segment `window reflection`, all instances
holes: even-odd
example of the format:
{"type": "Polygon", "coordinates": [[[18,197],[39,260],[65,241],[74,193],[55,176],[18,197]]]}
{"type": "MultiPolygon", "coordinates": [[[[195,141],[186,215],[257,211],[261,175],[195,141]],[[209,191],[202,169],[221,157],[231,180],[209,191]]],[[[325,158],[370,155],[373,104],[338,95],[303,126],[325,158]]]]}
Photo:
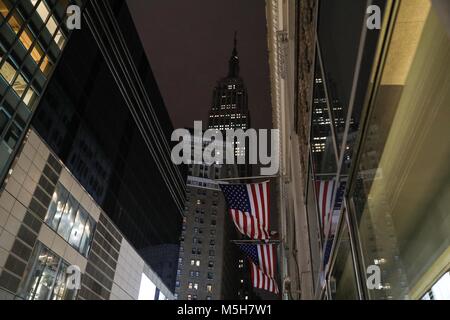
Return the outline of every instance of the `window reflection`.
{"type": "Polygon", "coordinates": [[[40,66],[41,71],[46,75],[48,75],[51,65],[51,63],[48,58],[39,44],[35,39],[29,28],[24,26],[24,22],[18,13],[14,12],[8,19],[8,23],[14,32],[19,35],[19,39],[22,44],[27,50],[31,50],[31,56],[36,64],[40,66]],[[22,31],[20,30],[24,27],[22,31]],[[42,63],[40,63],[42,59],[42,63]]]}
{"type": "Polygon", "coordinates": [[[78,204],[74,198],[72,197],[74,196],[69,195],[69,197],[64,208],[60,222],[57,231],[59,235],[61,235],[67,242],[69,239],[70,233],[73,227],[75,220],[76,212],[78,208],[78,204]]]}
{"type": "Polygon", "coordinates": [[[79,247],[82,236],[84,231],[87,218],[88,215],[84,209],[80,206],[77,212],[77,214],[70,234],[69,243],[73,246],[77,248],[79,247]]]}
{"type": "Polygon", "coordinates": [[[27,106],[31,106],[34,101],[36,94],[34,90],[30,87],[28,87],[28,82],[20,73],[16,78],[14,82],[14,78],[17,72],[16,68],[8,61],[4,61],[4,62],[0,70],[0,73],[5,80],[10,84],[12,84],[12,87],[16,93],[22,100],[27,106]]]}
{"type": "MultiPolygon", "coordinates": [[[[47,21],[46,26],[47,29],[52,36],[55,36],[54,40],[61,50],[63,46],[65,41],[65,38],[60,29],[57,32],[58,26],[58,24],[56,20],[53,15],[54,14],[50,14],[50,10],[46,4],[44,0],[42,0],[39,4],[36,10],[40,17],[43,22],[47,21]],[[47,20],[48,17],[48,22],[47,20]]],[[[38,0],[31,0],[32,4],[35,6],[38,0]]]]}
{"type": "Polygon", "coordinates": [[[398,16],[403,18],[395,24],[387,55],[367,126],[367,133],[360,151],[361,157],[358,166],[357,177],[353,183],[350,195],[354,206],[365,267],[381,261],[383,290],[367,290],[369,297],[373,299],[419,299],[450,263],[450,217],[448,209],[450,205],[450,146],[447,141],[450,134],[449,120],[450,116],[450,40],[440,20],[428,1],[409,1],[400,3],[398,16]],[[410,28],[415,29],[414,33],[409,32],[410,28]]]}
{"type": "Polygon", "coordinates": [[[55,230],[58,228],[59,222],[63,213],[64,206],[68,197],[69,193],[62,185],[58,183],[53,194],[51,202],[47,211],[47,214],[45,218],[45,222],[53,229],[55,230]]]}
{"type": "Polygon", "coordinates": [[[321,74],[319,66],[316,66],[314,89],[313,94],[312,120],[311,131],[311,146],[313,171],[315,175],[319,174],[324,175],[335,176],[337,169],[336,158],[332,135],[330,118],[327,106],[324,83],[321,74]]]}
{"type": "MultiPolygon", "coordinates": [[[[7,82],[9,84],[11,84],[16,74],[16,70],[8,61],[4,61],[3,65],[1,66],[0,73],[7,82]]],[[[3,57],[4,56],[0,56],[0,61],[3,57]]]]}
{"type": "Polygon", "coordinates": [[[45,219],[45,222],[72,246],[85,256],[87,255],[90,247],[93,235],[93,230],[95,226],[95,222],[88,213],[60,183],[58,183],[53,194],[45,219]]]}
{"type": "Polygon", "coordinates": [[[35,246],[32,257],[27,268],[27,272],[22,285],[21,293],[22,297],[28,300],[68,300],[75,299],[76,291],[74,290],[69,290],[67,287],[68,280],[66,271],[68,266],[63,260],[39,242],[35,246]]]}
{"type": "Polygon", "coordinates": [[[333,269],[330,279],[331,298],[334,300],[358,300],[358,293],[354,267],[350,244],[349,232],[347,224],[344,218],[339,237],[333,269]]]}

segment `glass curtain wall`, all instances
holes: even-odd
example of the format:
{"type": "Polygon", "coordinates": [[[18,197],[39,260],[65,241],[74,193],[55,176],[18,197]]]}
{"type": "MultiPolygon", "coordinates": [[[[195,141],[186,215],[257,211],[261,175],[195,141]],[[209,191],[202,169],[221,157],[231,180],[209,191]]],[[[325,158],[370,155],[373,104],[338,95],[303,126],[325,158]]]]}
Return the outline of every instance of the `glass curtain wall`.
{"type": "Polygon", "coordinates": [[[38,242],[35,247],[26,271],[25,279],[22,285],[21,294],[21,298],[28,300],[74,300],[76,296],[76,289],[70,289],[69,282],[71,280],[68,276],[67,269],[69,265],[57,255],[52,252],[45,246],[38,242]]]}
{"type": "Polygon", "coordinates": [[[49,227],[54,230],[72,246],[85,256],[87,256],[92,241],[95,222],[89,214],[61,184],[57,183],[56,187],[54,192],[44,220],[49,227]]]}
{"type": "Polygon", "coordinates": [[[430,1],[421,0],[401,1],[390,38],[385,48],[384,63],[376,78],[376,84],[363,139],[359,151],[359,157],[350,193],[350,200],[361,250],[362,272],[372,265],[378,265],[381,270],[381,289],[364,288],[368,299],[419,299],[433,290],[434,283],[442,284],[450,292],[448,282],[435,282],[446,275],[450,267],[450,166],[450,125],[450,36],[441,17],[430,1]]]}
{"type": "MultiPolygon", "coordinates": [[[[331,1],[319,1],[319,15],[316,44],[315,73],[313,87],[313,103],[311,112],[309,188],[307,197],[308,201],[308,214],[312,236],[316,233],[310,222],[314,220],[314,214],[318,216],[320,246],[319,250],[313,246],[313,256],[315,292],[316,297],[324,296],[321,292],[326,289],[326,281],[328,277],[333,246],[338,247],[336,243],[337,233],[337,228],[344,202],[344,195],[348,177],[348,168],[351,161],[349,153],[351,144],[354,139],[356,128],[350,105],[354,73],[356,67],[359,46],[366,9],[366,2],[355,0],[331,1]],[[320,253],[320,264],[317,263],[318,250],[320,253]]],[[[334,294],[327,293],[330,298],[338,298],[334,294]]],[[[357,298],[357,295],[344,295],[350,298],[357,298]]],[[[339,241],[339,247],[343,247],[342,241],[339,241]]]]}
{"type": "Polygon", "coordinates": [[[67,0],[23,0],[19,1],[5,0],[0,0],[0,181],[2,181],[14,154],[19,146],[19,142],[26,131],[35,108],[65,44],[69,32],[65,28],[65,18],[68,4],[71,3],[67,0]]]}
{"type": "Polygon", "coordinates": [[[450,168],[450,127],[448,123],[450,116],[450,33],[446,26],[450,22],[436,9],[438,0],[383,1],[383,33],[363,33],[366,1],[346,0],[354,12],[343,12],[340,1],[321,1],[319,13],[316,66],[311,119],[309,184],[307,205],[309,221],[318,214],[321,265],[316,278],[316,296],[336,299],[441,299],[449,290],[448,273],[450,269],[450,168]],[[375,288],[367,288],[368,267],[376,267],[380,272],[380,281],[375,288]],[[348,39],[339,39],[338,34],[345,34],[348,39]],[[334,33],[330,26],[340,31],[334,33]]]}

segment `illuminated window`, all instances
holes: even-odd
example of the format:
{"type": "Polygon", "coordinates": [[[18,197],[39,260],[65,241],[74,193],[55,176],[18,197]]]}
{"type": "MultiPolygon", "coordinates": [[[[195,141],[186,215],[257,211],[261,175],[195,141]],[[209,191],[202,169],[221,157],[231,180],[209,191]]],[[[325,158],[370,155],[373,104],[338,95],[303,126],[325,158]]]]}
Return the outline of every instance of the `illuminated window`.
{"type": "Polygon", "coordinates": [[[69,265],[43,245],[38,242],[35,247],[27,270],[29,270],[25,277],[25,281],[21,295],[24,298],[28,300],[70,300],[75,299],[76,291],[67,287],[68,282],[66,270],[69,265]]]}
{"type": "Polygon", "coordinates": [[[45,55],[40,45],[36,42],[34,37],[28,28],[25,28],[21,33],[20,31],[24,23],[22,19],[18,14],[14,13],[9,17],[8,22],[11,28],[15,33],[19,35],[20,41],[25,48],[25,49],[30,50],[31,48],[31,56],[35,62],[38,66],[42,59],[40,67],[41,71],[47,76],[50,71],[51,67],[51,63],[45,55]]]}
{"type": "MultiPolygon", "coordinates": [[[[0,70],[0,73],[6,81],[10,84],[11,84],[13,80],[16,73],[16,69],[7,61],[6,60],[0,70]]],[[[2,58],[0,55],[0,59],[2,58]]]]}
{"type": "MultiPolygon", "coordinates": [[[[49,16],[46,26],[47,29],[52,36],[55,35],[54,40],[61,50],[65,42],[65,38],[60,29],[57,32],[58,26],[58,25],[53,15],[50,15],[50,11],[48,7],[45,2],[46,1],[41,1],[38,6],[36,10],[43,22],[45,22],[49,16]]],[[[31,0],[32,4],[36,5],[37,1],[38,0],[31,0]]]]}

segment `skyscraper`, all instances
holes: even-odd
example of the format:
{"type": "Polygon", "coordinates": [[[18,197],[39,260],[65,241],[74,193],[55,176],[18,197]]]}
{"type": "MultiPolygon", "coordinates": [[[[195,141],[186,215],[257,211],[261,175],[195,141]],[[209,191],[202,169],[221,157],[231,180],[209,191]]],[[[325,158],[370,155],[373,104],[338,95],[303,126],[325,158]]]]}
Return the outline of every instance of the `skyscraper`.
{"type": "MultiPolygon", "coordinates": [[[[219,80],[213,92],[212,103],[211,109],[209,114],[208,129],[217,129],[223,131],[227,129],[238,129],[247,130],[250,125],[250,119],[248,107],[248,99],[247,90],[240,74],[240,68],[237,47],[237,33],[235,33],[233,50],[229,62],[228,72],[227,76],[219,80]]],[[[248,165],[248,158],[247,154],[248,148],[244,145],[239,145],[239,142],[235,142],[234,147],[235,157],[240,156],[244,156],[248,165]]],[[[247,165],[237,165],[238,171],[238,176],[244,177],[248,175],[251,168],[247,165]]]]}
{"type": "MultiPolygon", "coordinates": [[[[250,172],[248,165],[240,165],[216,164],[209,166],[202,164],[190,165],[188,181],[188,198],[185,208],[185,216],[180,247],[180,256],[176,287],[176,293],[179,299],[233,299],[244,298],[242,287],[248,281],[242,258],[237,248],[230,240],[236,239],[238,235],[227,211],[225,200],[216,180],[221,178],[245,176],[250,172]]],[[[215,129],[223,132],[227,129],[248,129],[250,121],[249,117],[247,93],[243,79],[239,76],[239,59],[237,49],[237,40],[235,34],[233,51],[229,61],[228,75],[219,80],[213,92],[212,105],[209,115],[208,129],[215,129]]],[[[235,156],[242,155],[246,156],[246,147],[234,143],[235,156]]]]}
{"type": "Polygon", "coordinates": [[[83,13],[82,29],[75,31],[65,46],[65,52],[37,107],[35,116],[23,142],[18,143],[19,151],[7,172],[6,179],[0,190],[0,294],[8,298],[40,299],[127,299],[171,297],[175,279],[175,269],[172,276],[160,268],[160,264],[177,265],[177,253],[155,258],[161,248],[177,246],[181,226],[185,193],[183,173],[170,160],[170,135],[173,129],[170,119],[125,1],[113,0],[86,1],[83,13]],[[81,273],[81,286],[75,292],[66,286],[66,269],[70,266],[78,266],[81,273]]]}
{"type": "MultiPolygon", "coordinates": [[[[0,153],[0,183],[3,181],[23,139],[26,134],[31,118],[48,83],[57,65],[70,33],[65,24],[66,11],[69,1],[55,1],[33,0],[20,1],[0,0],[0,153]]],[[[75,4],[81,4],[81,1],[74,1],[75,4]]]]}

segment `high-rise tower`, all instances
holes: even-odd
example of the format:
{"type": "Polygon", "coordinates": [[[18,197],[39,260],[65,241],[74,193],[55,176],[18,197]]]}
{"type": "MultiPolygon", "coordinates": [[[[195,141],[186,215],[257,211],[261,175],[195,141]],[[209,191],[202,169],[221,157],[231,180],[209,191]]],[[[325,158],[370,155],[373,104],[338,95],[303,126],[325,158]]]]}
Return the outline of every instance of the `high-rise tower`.
{"type": "MultiPolygon", "coordinates": [[[[247,290],[242,290],[243,285],[248,281],[243,261],[237,248],[230,240],[236,239],[238,235],[226,209],[225,200],[215,179],[220,179],[230,177],[242,177],[248,175],[248,165],[215,164],[211,166],[203,164],[190,165],[187,186],[188,197],[185,208],[185,217],[180,246],[180,255],[176,286],[176,294],[179,299],[230,299],[245,298],[247,290]]],[[[233,50],[229,62],[229,67],[227,76],[219,80],[213,92],[212,106],[209,114],[208,129],[216,129],[223,132],[227,129],[239,129],[246,130],[249,126],[249,118],[247,93],[243,80],[239,75],[239,61],[237,49],[237,39],[235,33],[233,50]]],[[[246,155],[246,147],[235,142],[235,156],[246,155]]]]}
{"type": "MultiPolygon", "coordinates": [[[[237,48],[237,33],[235,33],[233,50],[229,62],[228,75],[220,80],[214,89],[211,109],[209,114],[208,129],[217,129],[222,131],[228,129],[238,129],[247,130],[250,124],[250,120],[248,108],[248,101],[247,90],[243,80],[240,76],[240,70],[238,53],[237,48]]],[[[244,156],[248,160],[246,153],[246,145],[242,146],[235,142],[235,156],[244,156]]],[[[238,176],[246,176],[250,171],[248,165],[238,165],[238,176]]]]}

